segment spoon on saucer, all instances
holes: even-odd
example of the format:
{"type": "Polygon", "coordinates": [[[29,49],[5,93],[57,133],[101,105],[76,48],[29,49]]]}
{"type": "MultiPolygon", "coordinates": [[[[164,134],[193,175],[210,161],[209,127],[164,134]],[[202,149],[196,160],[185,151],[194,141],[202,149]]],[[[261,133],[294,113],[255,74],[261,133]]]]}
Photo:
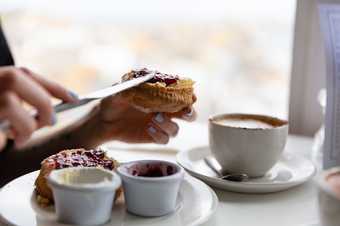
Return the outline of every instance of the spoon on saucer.
{"type": "Polygon", "coordinates": [[[249,180],[249,176],[246,174],[241,173],[239,174],[224,174],[222,173],[222,169],[218,162],[217,163],[216,159],[211,156],[206,156],[208,157],[204,157],[204,161],[210,169],[211,169],[217,174],[220,179],[236,182],[244,182],[249,180]]]}

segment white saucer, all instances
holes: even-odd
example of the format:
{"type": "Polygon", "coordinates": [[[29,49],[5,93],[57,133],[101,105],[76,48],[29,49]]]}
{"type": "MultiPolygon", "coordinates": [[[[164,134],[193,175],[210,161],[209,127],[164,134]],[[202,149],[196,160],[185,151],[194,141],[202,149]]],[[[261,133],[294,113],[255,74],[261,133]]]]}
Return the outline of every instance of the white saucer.
{"type": "MultiPolygon", "coordinates": [[[[211,215],[215,212],[218,203],[218,199],[214,191],[202,182],[188,175],[186,175],[180,189],[177,210],[172,214],[166,216],[154,218],[144,218],[127,213],[123,201],[114,206],[112,213],[112,220],[105,225],[107,226],[165,226],[170,226],[174,225],[183,226],[193,226],[201,224],[207,221],[211,215]]],[[[63,225],[56,222],[56,216],[53,208],[42,208],[37,205],[34,195],[34,182],[38,174],[38,170],[18,178],[14,180],[2,188],[0,192],[0,226],[2,221],[11,225],[36,226],[52,226],[63,225]]]]}
{"type": "Polygon", "coordinates": [[[198,147],[188,151],[180,152],[177,156],[177,161],[186,171],[210,185],[225,190],[244,193],[266,193],[282,191],[301,184],[307,181],[315,175],[316,169],[314,165],[310,160],[288,153],[284,153],[279,161],[264,177],[251,179],[246,182],[235,182],[219,179],[216,174],[204,162],[204,157],[211,155],[209,147],[198,147]]]}

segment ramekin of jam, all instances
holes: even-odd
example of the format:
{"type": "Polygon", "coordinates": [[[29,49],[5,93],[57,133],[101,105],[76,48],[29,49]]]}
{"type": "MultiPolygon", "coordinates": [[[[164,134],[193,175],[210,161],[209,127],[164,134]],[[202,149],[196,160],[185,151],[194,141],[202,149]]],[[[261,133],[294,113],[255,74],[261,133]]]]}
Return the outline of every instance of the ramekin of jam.
{"type": "Polygon", "coordinates": [[[126,204],[128,212],[141,216],[152,217],[162,216],[174,212],[176,207],[176,202],[178,195],[179,189],[184,177],[184,170],[177,164],[170,162],[158,160],[141,160],[137,161],[129,162],[118,167],[117,172],[121,176],[126,204]]]}
{"type": "Polygon", "coordinates": [[[109,221],[112,215],[112,208],[117,189],[120,187],[121,183],[120,177],[112,171],[94,167],[71,167],[52,171],[47,179],[49,185],[53,191],[57,218],[59,222],[74,225],[101,225],[109,221]]]}
{"type": "Polygon", "coordinates": [[[340,171],[340,167],[335,167],[324,171],[319,174],[316,181],[317,181],[318,187],[319,209],[321,225],[334,226],[339,226],[340,224],[340,171]]]}

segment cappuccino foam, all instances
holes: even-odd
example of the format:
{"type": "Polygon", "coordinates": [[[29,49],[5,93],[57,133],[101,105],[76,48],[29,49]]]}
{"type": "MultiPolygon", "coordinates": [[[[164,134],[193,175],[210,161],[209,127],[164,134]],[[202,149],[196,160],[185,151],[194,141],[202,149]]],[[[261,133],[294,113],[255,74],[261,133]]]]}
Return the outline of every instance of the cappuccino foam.
{"type": "Polygon", "coordinates": [[[223,125],[231,127],[239,128],[258,129],[267,129],[274,128],[274,126],[270,124],[259,120],[251,119],[246,119],[228,118],[223,118],[225,119],[221,119],[214,121],[221,125],[223,125]]]}

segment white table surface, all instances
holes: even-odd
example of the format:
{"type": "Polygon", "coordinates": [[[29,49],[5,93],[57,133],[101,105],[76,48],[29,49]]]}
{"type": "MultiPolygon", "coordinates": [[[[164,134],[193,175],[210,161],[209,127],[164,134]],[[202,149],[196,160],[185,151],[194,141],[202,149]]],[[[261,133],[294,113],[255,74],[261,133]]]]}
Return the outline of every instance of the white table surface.
{"type": "MultiPolygon", "coordinates": [[[[271,194],[255,195],[234,193],[216,189],[214,189],[220,201],[217,211],[212,217],[204,226],[287,226],[319,226],[316,185],[315,186],[312,180],[300,186],[286,191],[271,194]]],[[[109,155],[111,155],[119,161],[130,161],[136,159],[146,159],[150,158],[157,159],[162,159],[174,161],[177,151],[183,151],[197,146],[208,145],[207,126],[203,124],[193,123],[189,124],[180,122],[181,129],[177,138],[171,141],[167,146],[151,145],[131,145],[115,142],[111,142],[104,145],[109,151],[109,155]]],[[[292,152],[310,158],[311,153],[312,139],[304,137],[293,136],[289,136],[287,145],[285,151],[292,152]]]]}

